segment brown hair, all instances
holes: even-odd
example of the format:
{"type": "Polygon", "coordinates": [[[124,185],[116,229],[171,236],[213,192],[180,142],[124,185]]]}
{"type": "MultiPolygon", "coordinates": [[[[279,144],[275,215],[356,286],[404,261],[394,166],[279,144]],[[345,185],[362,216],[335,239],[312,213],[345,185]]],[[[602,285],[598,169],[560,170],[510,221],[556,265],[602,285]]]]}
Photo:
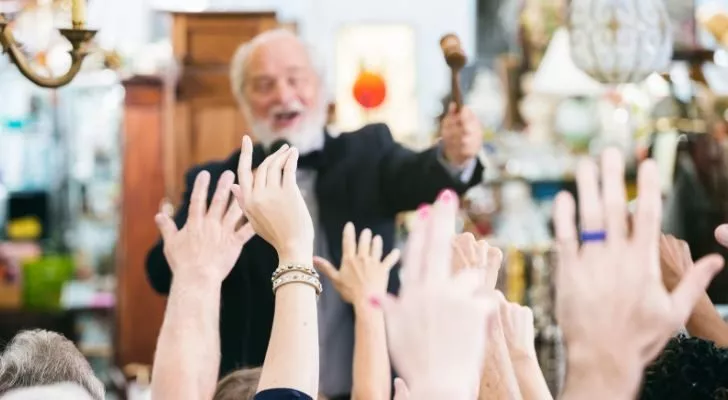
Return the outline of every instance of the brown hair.
{"type": "Polygon", "coordinates": [[[256,368],[249,368],[237,370],[232,372],[219,381],[214,395],[213,400],[252,400],[256,393],[261,373],[261,367],[256,368]]]}

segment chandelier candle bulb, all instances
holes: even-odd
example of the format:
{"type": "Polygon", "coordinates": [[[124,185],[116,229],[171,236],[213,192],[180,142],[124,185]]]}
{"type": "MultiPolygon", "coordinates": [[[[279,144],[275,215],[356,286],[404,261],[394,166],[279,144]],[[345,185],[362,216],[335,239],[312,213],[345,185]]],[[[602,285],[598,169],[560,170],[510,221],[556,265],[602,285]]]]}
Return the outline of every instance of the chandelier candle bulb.
{"type": "Polygon", "coordinates": [[[86,15],[86,0],[72,0],[71,16],[73,29],[83,29],[85,25],[86,15]]]}

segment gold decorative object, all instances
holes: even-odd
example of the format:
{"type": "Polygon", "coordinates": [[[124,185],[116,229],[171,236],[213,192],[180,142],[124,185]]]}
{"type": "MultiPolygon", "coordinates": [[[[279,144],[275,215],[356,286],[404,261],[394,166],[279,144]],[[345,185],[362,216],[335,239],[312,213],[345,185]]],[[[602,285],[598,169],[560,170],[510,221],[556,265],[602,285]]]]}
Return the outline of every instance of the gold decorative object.
{"type": "MultiPolygon", "coordinates": [[[[22,46],[14,37],[9,26],[11,22],[2,14],[0,14],[0,45],[4,53],[7,53],[10,59],[17,67],[23,76],[40,87],[49,88],[57,88],[65,85],[69,83],[73,80],[80,70],[84,59],[88,53],[86,46],[93,38],[96,34],[96,30],[92,30],[84,29],[84,21],[75,19],[82,14],[77,11],[74,15],[74,20],[72,23],[72,29],[59,29],[60,34],[66,38],[71,44],[72,48],[69,52],[72,62],[68,71],[63,75],[56,77],[48,77],[40,75],[34,71],[30,62],[22,50],[22,46]]],[[[75,4],[83,0],[73,0],[75,4]]]]}
{"type": "Polygon", "coordinates": [[[710,33],[717,41],[720,45],[725,47],[728,46],[728,12],[721,10],[712,10],[707,8],[705,9],[701,9],[698,15],[698,19],[702,27],[710,33]]]}

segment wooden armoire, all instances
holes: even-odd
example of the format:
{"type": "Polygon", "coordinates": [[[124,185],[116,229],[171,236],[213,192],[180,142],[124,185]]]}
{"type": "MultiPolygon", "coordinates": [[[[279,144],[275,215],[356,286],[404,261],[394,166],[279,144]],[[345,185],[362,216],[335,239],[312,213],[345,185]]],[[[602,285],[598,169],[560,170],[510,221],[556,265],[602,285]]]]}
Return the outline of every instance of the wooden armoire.
{"type": "Polygon", "coordinates": [[[199,163],[228,157],[234,148],[239,148],[242,136],[246,131],[246,124],[233,96],[229,79],[230,60],[240,44],[261,32],[278,26],[275,13],[173,13],[173,46],[179,68],[171,79],[178,83],[167,85],[169,102],[165,130],[166,174],[167,194],[177,199],[182,190],[184,171],[191,166],[199,163]]]}
{"type": "Polygon", "coordinates": [[[239,145],[246,126],[231,91],[229,80],[229,63],[237,47],[261,32],[278,26],[274,12],[236,13],[217,13],[172,13],[172,37],[176,66],[165,76],[133,77],[127,81],[124,123],[124,175],[122,187],[122,218],[117,263],[117,322],[116,337],[117,365],[123,366],[132,363],[151,364],[164,310],[164,298],[153,292],[146,278],[145,256],[159,236],[153,219],[164,196],[178,205],[182,193],[184,172],[196,163],[227,158],[239,145]]]}

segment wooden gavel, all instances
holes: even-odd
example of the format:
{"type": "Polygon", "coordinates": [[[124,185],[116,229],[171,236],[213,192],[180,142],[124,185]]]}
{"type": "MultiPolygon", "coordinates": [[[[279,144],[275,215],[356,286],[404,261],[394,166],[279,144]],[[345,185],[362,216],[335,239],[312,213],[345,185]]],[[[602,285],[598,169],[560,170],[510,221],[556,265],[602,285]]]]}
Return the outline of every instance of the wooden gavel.
{"type": "Polygon", "coordinates": [[[456,111],[459,111],[463,103],[462,92],[460,86],[460,72],[467,62],[467,58],[461,47],[460,39],[454,34],[447,34],[441,38],[440,43],[445,59],[445,60],[451,71],[451,97],[453,102],[455,103],[456,111]]]}

